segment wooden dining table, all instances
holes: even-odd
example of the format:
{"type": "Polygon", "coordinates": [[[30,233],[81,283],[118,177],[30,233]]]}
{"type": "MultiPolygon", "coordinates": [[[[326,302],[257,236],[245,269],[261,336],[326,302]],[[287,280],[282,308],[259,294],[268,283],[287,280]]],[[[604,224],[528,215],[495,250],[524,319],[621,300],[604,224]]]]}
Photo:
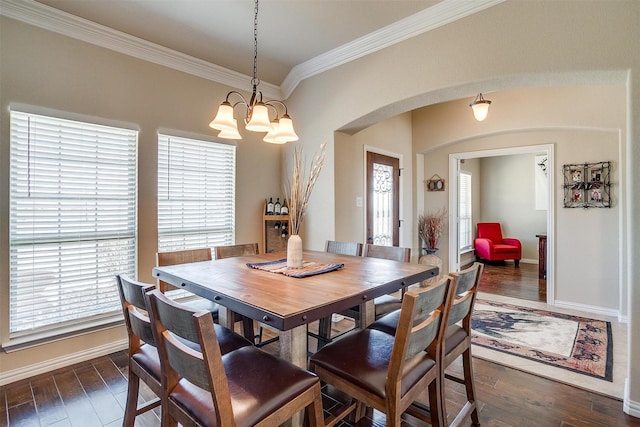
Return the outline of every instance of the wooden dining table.
{"type": "MultiPolygon", "coordinates": [[[[220,324],[232,329],[242,315],[258,321],[278,331],[281,357],[303,368],[307,368],[307,327],[309,323],[355,306],[360,306],[360,327],[366,327],[375,320],[374,298],[395,292],[405,287],[419,283],[439,274],[439,267],[422,264],[412,264],[377,258],[352,256],[313,251],[303,251],[303,262],[323,264],[342,264],[337,270],[302,278],[291,277],[278,273],[251,268],[246,264],[276,261],[286,258],[286,253],[280,252],[158,267],[153,268],[153,275],[158,279],[218,303],[220,324]]],[[[302,425],[303,416],[300,412],[285,425],[297,427],[302,425]]],[[[245,336],[253,340],[253,331],[245,331],[245,336]]]]}
{"type": "MultiPolygon", "coordinates": [[[[407,286],[421,282],[438,274],[438,267],[429,265],[404,263],[383,259],[342,255],[315,251],[303,251],[303,261],[324,264],[343,264],[342,269],[302,278],[289,277],[282,274],[250,268],[246,264],[273,261],[286,258],[286,253],[281,252],[159,267],[153,268],[153,275],[158,279],[218,303],[220,307],[219,320],[222,325],[233,329],[239,315],[254,319],[278,331],[280,340],[280,357],[302,367],[307,367],[307,324],[360,304],[360,325],[365,328],[375,320],[374,298],[395,292],[407,286]]],[[[253,330],[244,334],[253,337],[253,330]]]]}

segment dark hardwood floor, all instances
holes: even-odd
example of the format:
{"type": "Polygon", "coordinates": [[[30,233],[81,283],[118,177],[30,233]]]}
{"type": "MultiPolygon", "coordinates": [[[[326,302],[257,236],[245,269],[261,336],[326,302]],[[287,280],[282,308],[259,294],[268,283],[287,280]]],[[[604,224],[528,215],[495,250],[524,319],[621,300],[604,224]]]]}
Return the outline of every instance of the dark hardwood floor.
{"type": "MultiPolygon", "coordinates": [[[[127,387],[127,353],[122,351],[0,387],[0,427],[33,426],[115,427],[121,425],[127,387]]],[[[623,414],[621,401],[559,383],[479,359],[474,359],[474,366],[481,424],[486,427],[529,426],[555,426],[570,427],[575,426],[640,427],[640,420],[623,414]]],[[[508,263],[504,265],[487,265],[480,290],[526,299],[540,300],[537,289],[537,267],[523,263],[518,270],[508,263]]],[[[461,385],[447,381],[445,385],[449,422],[464,402],[464,391],[461,385]]],[[[385,426],[384,414],[371,410],[357,425],[362,427],[385,426]]],[[[160,426],[159,409],[136,418],[136,427],[160,426]]],[[[323,406],[329,411],[334,401],[325,393],[323,406]]],[[[152,392],[142,385],[142,399],[152,399],[152,392]]],[[[420,426],[423,424],[408,418],[404,424],[408,426],[420,426]]],[[[455,372],[461,372],[461,364],[456,362],[449,368],[455,372]]],[[[270,351],[277,351],[277,343],[266,347],[270,351]]],[[[341,426],[351,426],[344,422],[341,426]]]]}

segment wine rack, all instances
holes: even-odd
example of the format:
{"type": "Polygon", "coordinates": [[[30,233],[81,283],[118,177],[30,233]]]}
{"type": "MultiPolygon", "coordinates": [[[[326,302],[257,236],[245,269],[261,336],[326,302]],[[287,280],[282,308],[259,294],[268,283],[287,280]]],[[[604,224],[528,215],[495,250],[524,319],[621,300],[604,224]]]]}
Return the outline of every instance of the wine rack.
{"type": "Polygon", "coordinates": [[[266,215],[267,200],[266,199],[263,208],[263,231],[262,235],[263,239],[262,245],[264,253],[268,253],[286,251],[289,234],[289,215],[266,215]],[[282,225],[285,224],[286,235],[282,237],[283,230],[282,225]]]}

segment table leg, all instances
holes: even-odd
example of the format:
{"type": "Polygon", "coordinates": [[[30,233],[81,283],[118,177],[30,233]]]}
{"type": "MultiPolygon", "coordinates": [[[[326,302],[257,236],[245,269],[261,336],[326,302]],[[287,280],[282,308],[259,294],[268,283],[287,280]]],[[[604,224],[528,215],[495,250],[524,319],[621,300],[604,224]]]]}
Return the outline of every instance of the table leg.
{"type": "Polygon", "coordinates": [[[361,329],[364,329],[375,321],[375,305],[373,300],[370,300],[360,304],[360,309],[359,311],[360,315],[359,324],[361,329]]]}
{"type": "MultiPolygon", "coordinates": [[[[280,357],[291,362],[297,366],[307,369],[307,325],[305,324],[286,331],[279,331],[280,351],[280,357]]],[[[304,415],[304,410],[294,416],[289,422],[285,423],[285,426],[298,427],[303,425],[304,415]]]]}

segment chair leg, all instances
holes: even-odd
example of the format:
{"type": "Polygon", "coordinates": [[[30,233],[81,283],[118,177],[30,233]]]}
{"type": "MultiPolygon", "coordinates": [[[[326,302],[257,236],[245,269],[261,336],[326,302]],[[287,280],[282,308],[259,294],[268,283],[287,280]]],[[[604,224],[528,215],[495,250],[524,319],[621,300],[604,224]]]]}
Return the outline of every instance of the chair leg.
{"type": "Polygon", "coordinates": [[[137,414],[137,403],[139,390],[140,378],[136,374],[132,372],[131,366],[129,364],[129,369],[128,388],[127,395],[124,418],[123,423],[123,427],[133,427],[135,422],[136,412],[137,414]]]}
{"type": "Polygon", "coordinates": [[[446,420],[445,398],[443,384],[439,375],[428,387],[430,415],[430,425],[441,427],[447,425],[446,420]]]}
{"type": "Polygon", "coordinates": [[[317,348],[319,350],[328,342],[331,340],[331,316],[330,316],[319,319],[318,336],[323,339],[318,339],[317,348]]]}
{"type": "Polygon", "coordinates": [[[471,413],[472,425],[475,426],[479,426],[480,424],[477,407],[474,378],[473,373],[471,349],[469,347],[462,355],[463,368],[464,372],[465,385],[467,400],[473,409],[471,413]]]}
{"type": "Polygon", "coordinates": [[[515,264],[515,267],[518,268],[519,266],[520,260],[514,260],[515,264]]]}

